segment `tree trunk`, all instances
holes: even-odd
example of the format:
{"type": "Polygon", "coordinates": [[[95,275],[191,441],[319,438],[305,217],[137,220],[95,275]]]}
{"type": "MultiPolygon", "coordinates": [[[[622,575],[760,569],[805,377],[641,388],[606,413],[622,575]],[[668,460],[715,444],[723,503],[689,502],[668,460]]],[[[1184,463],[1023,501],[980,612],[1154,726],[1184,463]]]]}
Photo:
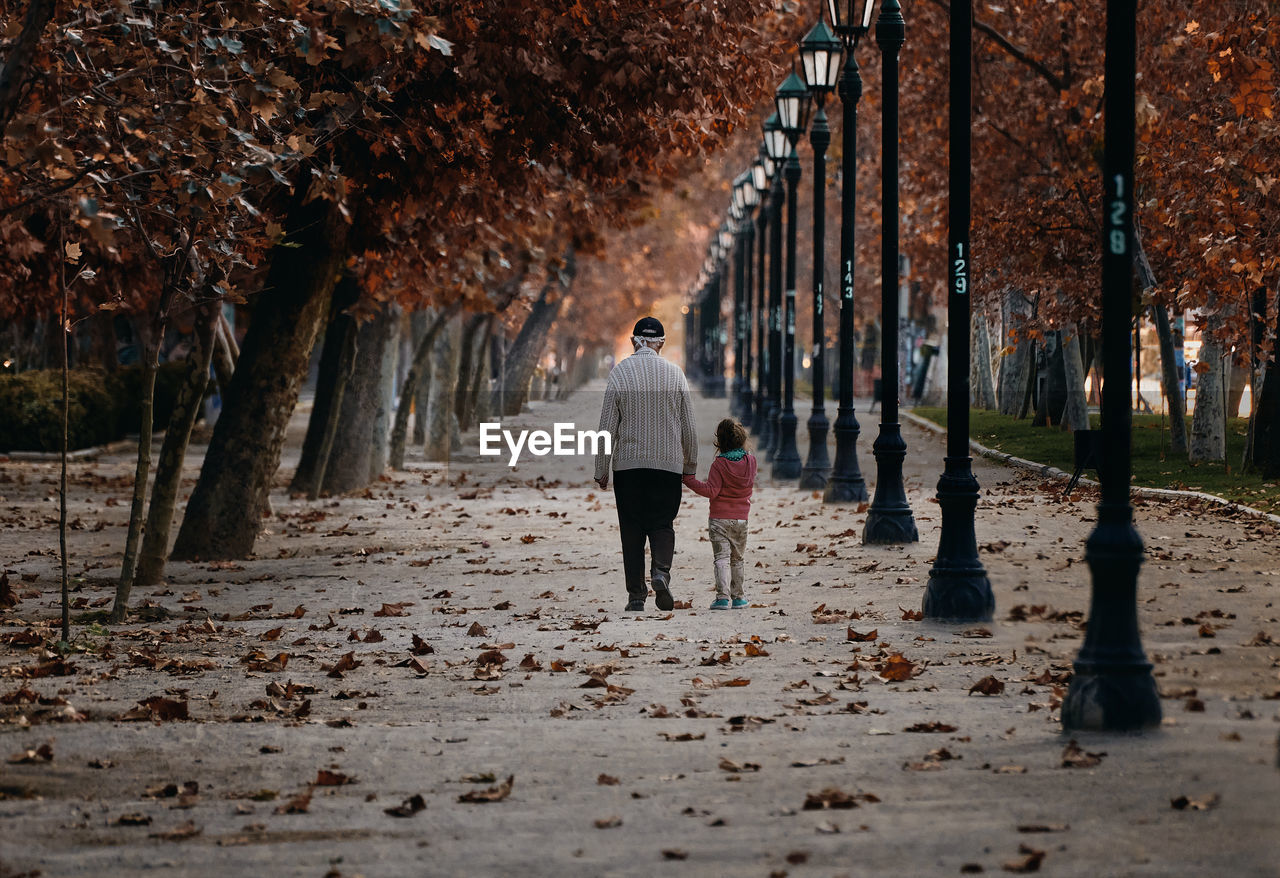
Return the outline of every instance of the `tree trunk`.
{"type": "Polygon", "coordinates": [[[1269,480],[1280,476],[1280,308],[1276,316],[1275,335],[1270,356],[1266,358],[1262,370],[1264,375],[1254,408],[1253,429],[1252,464],[1269,480]]]}
{"type": "Polygon", "coordinates": [[[1252,297],[1248,322],[1250,335],[1249,357],[1251,400],[1245,447],[1243,452],[1242,471],[1248,471],[1253,464],[1256,423],[1260,397],[1265,376],[1264,359],[1262,352],[1266,332],[1268,300],[1266,287],[1258,287],[1252,297]]]}
{"type": "Polygon", "coordinates": [[[1071,431],[1086,430],[1090,428],[1081,341],[1077,324],[1066,324],[1061,333],[1066,381],[1067,401],[1062,421],[1063,428],[1071,431]]]}
{"type": "Polygon", "coordinates": [[[8,124],[15,114],[22,94],[24,84],[43,32],[56,11],[56,0],[30,0],[23,22],[23,26],[15,41],[9,46],[3,66],[0,70],[0,139],[2,139],[8,124]]]}
{"type": "Polygon", "coordinates": [[[403,470],[410,408],[415,411],[415,445],[425,445],[427,413],[429,405],[431,377],[431,358],[435,341],[445,323],[457,312],[461,305],[460,301],[452,304],[436,315],[418,342],[400,390],[399,398],[389,442],[389,464],[392,469],[403,470]],[[416,438],[420,425],[423,439],[416,438]]]}
{"type": "Polygon", "coordinates": [[[501,413],[509,418],[518,415],[525,402],[536,363],[543,350],[544,341],[555,320],[565,293],[569,290],[576,275],[576,259],[572,245],[565,251],[564,264],[559,270],[550,271],[548,279],[505,359],[504,378],[501,388],[501,413]],[[551,295],[558,284],[561,293],[552,300],[551,295]]]}
{"type": "MultiPolygon", "coordinates": [[[[1225,363],[1221,342],[1214,336],[1212,327],[1203,332],[1199,362],[1209,368],[1197,374],[1195,404],[1189,448],[1189,460],[1194,463],[1206,461],[1220,461],[1225,459],[1225,432],[1224,428],[1225,402],[1223,367],[1225,363]]],[[[1211,296],[1210,308],[1214,307],[1211,296]]]]}
{"type": "Polygon", "coordinates": [[[452,317],[442,329],[431,351],[432,369],[431,391],[426,414],[426,441],[423,449],[425,458],[430,461],[447,461],[458,433],[454,404],[459,360],[458,340],[460,326],[452,317]]]}
{"type": "Polygon", "coordinates": [[[1244,391],[1249,382],[1249,368],[1246,362],[1236,362],[1228,355],[1223,367],[1231,371],[1227,383],[1226,417],[1231,418],[1240,418],[1240,409],[1244,391]]]}
{"type": "Polygon", "coordinates": [[[151,456],[151,443],[153,427],[154,391],[158,366],[158,345],[147,344],[142,362],[140,401],[140,429],[131,508],[121,573],[118,581],[111,619],[115,622],[123,621],[135,574],[135,568],[139,543],[143,526],[143,518],[151,456]]]}
{"type": "MultiPolygon", "coordinates": [[[[157,466],[134,586],[148,587],[159,583],[164,571],[174,510],[180,488],[183,462],[192,429],[198,417],[208,380],[210,360],[212,356],[219,304],[215,302],[201,308],[197,316],[193,344],[187,358],[187,368],[168,423],[157,466]]],[[[126,596],[113,607],[111,619],[115,622],[124,621],[127,609],[126,596]]]]}
{"type": "Polygon", "coordinates": [[[1015,289],[1010,289],[1005,292],[1003,304],[1005,336],[1001,341],[1002,347],[998,381],[1000,414],[1025,418],[1026,404],[1030,375],[1034,364],[1034,342],[1026,335],[1026,322],[1030,315],[1030,304],[1022,292],[1015,289]]]}
{"type": "Polygon", "coordinates": [[[970,337],[971,341],[970,361],[971,365],[970,381],[974,393],[970,404],[986,410],[997,410],[997,401],[992,370],[991,346],[986,317],[982,311],[975,309],[972,316],[970,337]]]}
{"type": "Polygon", "coordinates": [[[1038,380],[1039,364],[1036,348],[1036,343],[1033,339],[1030,343],[1027,358],[1028,363],[1026,381],[1024,392],[1020,407],[1017,411],[1017,419],[1025,419],[1031,408],[1033,402],[1038,396],[1036,392],[1038,380]]]}
{"type": "Polygon", "coordinates": [[[252,550],[281,454],[288,422],[310,363],[312,349],[346,255],[347,224],[337,208],[321,198],[305,203],[298,197],[288,213],[289,246],[275,248],[266,280],[266,291],[261,294],[197,483],[171,556],[175,560],[245,558],[252,550]]]}
{"type": "Polygon", "coordinates": [[[229,332],[225,327],[225,320],[219,320],[215,325],[214,343],[212,353],[212,362],[214,377],[220,394],[225,397],[235,368],[235,359],[238,349],[234,347],[234,340],[229,338],[229,332]]]}
{"type": "Polygon", "coordinates": [[[371,482],[377,462],[377,415],[381,391],[385,348],[391,341],[392,330],[400,316],[385,306],[374,318],[360,325],[356,333],[354,366],[339,405],[335,406],[340,426],[334,436],[331,453],[327,460],[321,490],[331,496],[364,488],[371,482]]]}
{"type": "Polygon", "coordinates": [[[1188,454],[1188,443],[1186,429],[1185,406],[1182,383],[1185,378],[1180,379],[1168,310],[1162,305],[1154,304],[1151,308],[1160,345],[1162,376],[1170,425],[1171,453],[1181,455],[1188,454]]]}
{"type": "Polygon", "coordinates": [[[468,316],[462,330],[457,384],[455,391],[454,410],[457,418],[459,430],[464,432],[470,428],[470,399],[475,373],[483,369],[478,342],[482,331],[487,326],[488,314],[476,313],[468,316]]]}
{"type": "Polygon", "coordinates": [[[386,308],[389,325],[387,329],[388,338],[383,348],[380,372],[374,411],[369,473],[370,482],[375,481],[386,471],[388,465],[390,429],[395,410],[397,385],[400,369],[401,337],[404,320],[403,308],[393,303],[386,308]]]}
{"type": "Polygon", "coordinates": [[[298,464],[290,485],[290,492],[308,494],[309,498],[315,500],[325,477],[321,471],[327,461],[347,379],[353,364],[356,327],[355,319],[347,312],[359,299],[359,285],[353,273],[345,272],[334,288],[318,368],[313,405],[298,464]]]}

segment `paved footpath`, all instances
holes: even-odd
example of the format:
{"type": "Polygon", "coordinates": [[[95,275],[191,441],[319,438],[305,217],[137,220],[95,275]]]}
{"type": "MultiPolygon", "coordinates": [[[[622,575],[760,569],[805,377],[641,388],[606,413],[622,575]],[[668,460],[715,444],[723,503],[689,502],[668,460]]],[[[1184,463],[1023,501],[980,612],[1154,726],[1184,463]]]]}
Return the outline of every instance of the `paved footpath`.
{"type": "MultiPolygon", "coordinates": [[[[109,632],[81,626],[70,668],[44,663],[37,639],[56,616],[56,470],[48,464],[0,464],[0,557],[22,600],[0,624],[0,797],[0,875],[136,875],[916,876],[1039,871],[1050,876],[1280,875],[1278,544],[1275,525],[1198,503],[1144,502],[1136,510],[1148,557],[1139,583],[1143,640],[1164,696],[1165,725],[1155,734],[1063,736],[1057,716],[1088,604],[1089,576],[1081,557],[1097,499],[1087,491],[1064,503],[1059,485],[978,460],[982,496],[976,532],[998,601],[995,623],[944,627],[905,618],[918,608],[941,524],[933,494],[944,450],[941,438],[907,425],[906,483],[922,539],[909,547],[862,547],[863,513],[763,479],[752,513],[747,611],[712,612],[705,501],[688,492],[677,524],[676,611],[625,615],[613,498],[596,491],[584,462],[524,459],[515,469],[464,452],[448,465],[417,461],[363,493],[311,503],[286,495],[283,475],[254,560],[171,565],[167,584],[137,598],[150,619],[109,632]]],[[[132,462],[121,455],[72,466],[71,553],[77,600],[89,609],[108,598],[122,543],[132,462]]],[[[506,428],[594,427],[601,394],[582,390],[567,402],[540,402],[506,428]]],[[[723,401],[698,401],[704,475],[723,401]]],[[[875,417],[862,414],[861,465],[873,483],[875,417]]]]}

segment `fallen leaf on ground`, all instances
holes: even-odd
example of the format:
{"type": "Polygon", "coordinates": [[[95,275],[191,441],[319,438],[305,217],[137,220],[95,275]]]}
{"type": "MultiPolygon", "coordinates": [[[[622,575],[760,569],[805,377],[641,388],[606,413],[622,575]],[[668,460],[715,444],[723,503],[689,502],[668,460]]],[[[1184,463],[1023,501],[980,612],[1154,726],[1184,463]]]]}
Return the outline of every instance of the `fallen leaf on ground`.
{"type": "Polygon", "coordinates": [[[1171,800],[1171,807],[1177,810],[1184,810],[1205,811],[1216,807],[1220,800],[1219,794],[1211,793],[1204,796],[1193,798],[1183,795],[1171,800]]]}
{"type": "Polygon", "coordinates": [[[152,816],[133,812],[119,815],[115,823],[116,825],[127,826],[146,826],[151,824],[152,820],[152,816]]]}
{"type": "Polygon", "coordinates": [[[274,813],[279,814],[297,814],[308,813],[313,793],[313,788],[308,786],[305,790],[276,808],[274,813]]]}
{"type": "Polygon", "coordinates": [[[188,821],[166,832],[151,833],[148,837],[169,841],[179,841],[188,839],[200,834],[203,830],[195,825],[193,821],[188,821]]]}
{"type": "Polygon", "coordinates": [[[1068,831],[1070,828],[1069,824],[1021,824],[1016,827],[1018,832],[1027,833],[1042,833],[1068,831]]]}
{"type": "Polygon", "coordinates": [[[394,817],[399,817],[404,818],[413,816],[419,812],[426,809],[426,802],[420,794],[417,794],[405,799],[400,805],[384,809],[384,813],[394,817]]]}
{"type": "Polygon", "coordinates": [[[1009,861],[1002,864],[1002,870],[1013,873],[1030,873],[1039,871],[1041,865],[1046,855],[1044,851],[1034,849],[1024,844],[1019,846],[1019,853],[1024,854],[1023,858],[1019,860],[1009,861]]]}
{"type": "Polygon", "coordinates": [[[467,636],[478,637],[482,637],[487,636],[487,630],[478,622],[473,622],[467,631],[467,636]]]}
{"type": "Polygon", "coordinates": [[[853,642],[875,642],[878,638],[878,628],[865,633],[860,633],[856,631],[850,626],[847,630],[847,640],[853,642]]]}
{"type": "Polygon", "coordinates": [[[620,784],[620,780],[616,777],[615,777],[602,773],[597,778],[597,785],[615,786],[620,784]]]}
{"type": "Polygon", "coordinates": [[[620,827],[623,822],[621,816],[610,816],[608,817],[595,819],[593,822],[597,829],[607,829],[620,827]]]}
{"type": "Polygon", "coordinates": [[[859,800],[871,803],[880,802],[879,798],[872,794],[862,793],[849,794],[835,787],[828,787],[817,793],[807,794],[803,807],[804,810],[843,809],[851,809],[857,807],[859,800]]]}
{"type": "Polygon", "coordinates": [[[739,764],[726,758],[721,758],[718,766],[721,770],[732,773],[756,772],[760,770],[760,764],[748,762],[739,764]]]}
{"type": "Polygon", "coordinates": [[[435,648],[416,634],[412,635],[412,646],[410,652],[416,656],[435,653],[435,648]]]}
{"type": "Polygon", "coordinates": [[[458,797],[458,802],[477,803],[489,803],[501,801],[509,796],[512,790],[514,775],[510,775],[504,782],[484,790],[468,792],[458,797]]]}
{"type": "Polygon", "coordinates": [[[44,743],[33,749],[28,749],[12,755],[6,761],[11,764],[32,764],[52,761],[53,757],[52,744],[44,743]]]}
{"type": "Polygon", "coordinates": [[[313,784],[315,786],[338,786],[352,784],[356,782],[355,778],[342,772],[334,771],[326,769],[320,769],[313,784]]]}
{"type": "Polygon", "coordinates": [[[670,742],[683,742],[701,740],[705,739],[707,733],[696,733],[686,732],[673,735],[669,733],[659,733],[661,737],[670,742]]]}
{"type": "Polygon", "coordinates": [[[677,849],[665,849],[661,851],[661,853],[664,859],[678,861],[682,861],[688,859],[688,853],[685,851],[677,849]]]}
{"type": "Polygon", "coordinates": [[[187,700],[180,701],[160,696],[153,696],[143,700],[120,716],[120,720],[125,721],[143,720],[166,721],[178,720],[182,721],[190,719],[187,700]]]}
{"type": "Polygon", "coordinates": [[[952,725],[938,721],[931,721],[927,722],[920,722],[904,728],[903,732],[936,733],[949,733],[957,731],[957,726],[952,725]]]}
{"type": "Polygon", "coordinates": [[[1072,739],[1068,742],[1062,754],[1061,767],[1066,768],[1086,768],[1098,765],[1107,753],[1103,752],[1092,753],[1084,751],[1078,744],[1076,740],[1072,739]]]}
{"type": "Polygon", "coordinates": [[[372,616],[379,617],[395,617],[408,615],[404,611],[406,607],[412,606],[412,602],[391,603],[383,603],[380,609],[374,612],[372,616]]]}
{"type": "Polygon", "coordinates": [[[358,667],[363,663],[355,659],[353,651],[345,654],[340,657],[337,662],[332,665],[321,665],[321,670],[326,672],[329,677],[341,679],[344,673],[358,667]]]}
{"type": "Polygon", "coordinates": [[[904,657],[901,653],[894,653],[887,658],[878,674],[887,681],[900,682],[907,680],[918,673],[917,665],[904,657]]]}
{"type": "Polygon", "coordinates": [[[971,695],[977,693],[988,696],[1000,694],[1005,691],[1005,683],[993,676],[988,675],[972,685],[967,693],[971,695]]]}

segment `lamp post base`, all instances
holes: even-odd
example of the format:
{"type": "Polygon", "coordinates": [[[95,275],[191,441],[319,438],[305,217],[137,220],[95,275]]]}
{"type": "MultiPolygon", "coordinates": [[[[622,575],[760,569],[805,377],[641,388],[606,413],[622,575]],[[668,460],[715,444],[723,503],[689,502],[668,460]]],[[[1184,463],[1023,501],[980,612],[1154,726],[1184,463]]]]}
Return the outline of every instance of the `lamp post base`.
{"type": "Polygon", "coordinates": [[[941,510],[942,522],[938,553],[923,598],[922,611],[925,618],[948,622],[989,621],[993,618],[995,601],[988,576],[978,556],[974,526],[975,511],[978,500],[978,484],[972,473],[970,457],[946,457],[944,471],[938,483],[937,498],[941,510]]]}
{"type": "Polygon", "coordinates": [[[898,423],[880,423],[880,433],[872,447],[877,463],[877,481],[874,496],[864,528],[863,544],[901,544],[918,541],[919,537],[914,518],[906,497],[902,474],[902,466],[906,453],[906,447],[898,423]]]}
{"type": "Polygon", "coordinates": [[[1143,652],[1138,629],[1136,604],[1137,574],[1143,559],[1143,544],[1131,520],[1128,502],[1111,507],[1104,503],[1099,506],[1099,522],[1087,541],[1085,555],[1092,574],[1091,602],[1086,639],[1074,664],[1074,674],[1060,711],[1064,730],[1130,731],[1160,726],[1162,713],[1152,669],[1143,652]]]}
{"type": "Polygon", "coordinates": [[[804,467],[801,473],[798,487],[803,490],[823,490],[827,485],[831,468],[827,450],[827,437],[829,430],[829,424],[823,409],[814,409],[807,422],[809,441],[809,447],[804,467]]]}
{"type": "Polygon", "coordinates": [[[773,458],[772,478],[779,481],[795,480],[800,476],[802,467],[796,444],[796,432],[798,420],[793,411],[786,410],[780,413],[778,421],[779,434],[776,452],[773,458]]]}
{"type": "Polygon", "coordinates": [[[836,451],[834,467],[825,487],[823,502],[827,504],[845,504],[866,502],[869,496],[864,478],[859,468],[856,453],[856,445],[860,431],[853,408],[839,408],[834,428],[836,451]]]}
{"type": "Polygon", "coordinates": [[[781,412],[780,407],[775,403],[770,403],[768,411],[768,426],[766,432],[767,438],[765,442],[765,462],[773,462],[778,451],[781,432],[779,420],[781,412]]]}

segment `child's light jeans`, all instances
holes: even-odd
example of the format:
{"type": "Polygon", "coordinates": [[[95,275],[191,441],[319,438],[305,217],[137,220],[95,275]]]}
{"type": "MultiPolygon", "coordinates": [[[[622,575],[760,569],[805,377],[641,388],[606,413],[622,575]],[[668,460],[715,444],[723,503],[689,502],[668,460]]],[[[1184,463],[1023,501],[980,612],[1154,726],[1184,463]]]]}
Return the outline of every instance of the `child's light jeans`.
{"type": "Polygon", "coordinates": [[[713,552],[716,598],[743,598],[743,561],[747,538],[747,520],[720,519],[710,518],[708,530],[713,552]]]}

